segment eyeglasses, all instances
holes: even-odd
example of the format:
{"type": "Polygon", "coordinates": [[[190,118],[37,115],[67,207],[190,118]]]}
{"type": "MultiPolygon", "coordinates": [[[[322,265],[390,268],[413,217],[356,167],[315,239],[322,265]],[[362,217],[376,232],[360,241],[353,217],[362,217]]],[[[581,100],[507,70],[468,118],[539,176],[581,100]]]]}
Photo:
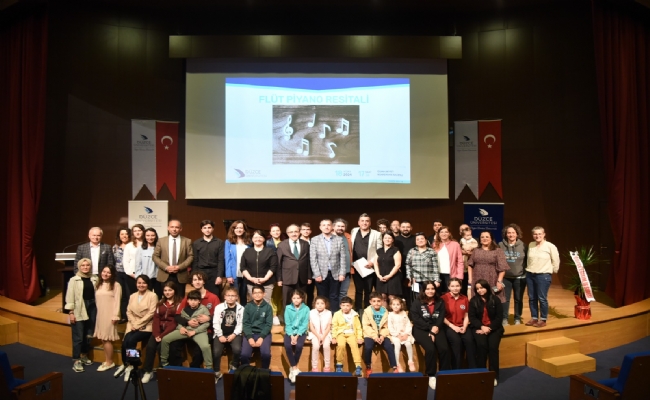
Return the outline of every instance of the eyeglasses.
{"type": "Polygon", "coordinates": [[[423,232],[418,232],[414,235],[417,236],[421,236],[419,235],[425,236],[425,233],[423,232]]]}

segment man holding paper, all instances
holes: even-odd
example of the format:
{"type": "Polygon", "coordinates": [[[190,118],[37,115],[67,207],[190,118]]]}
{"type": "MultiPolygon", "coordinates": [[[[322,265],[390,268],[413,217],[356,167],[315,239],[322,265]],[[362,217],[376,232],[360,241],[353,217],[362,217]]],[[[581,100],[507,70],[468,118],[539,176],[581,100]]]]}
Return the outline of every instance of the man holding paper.
{"type": "Polygon", "coordinates": [[[377,258],[377,250],[382,247],[381,234],[377,231],[370,228],[371,224],[371,219],[368,214],[364,213],[360,215],[358,223],[359,227],[352,230],[351,235],[353,254],[353,264],[355,272],[353,278],[355,285],[355,303],[354,308],[362,314],[364,309],[368,307],[370,303],[369,297],[376,282],[376,276],[374,273],[374,265],[371,260],[377,258]]]}

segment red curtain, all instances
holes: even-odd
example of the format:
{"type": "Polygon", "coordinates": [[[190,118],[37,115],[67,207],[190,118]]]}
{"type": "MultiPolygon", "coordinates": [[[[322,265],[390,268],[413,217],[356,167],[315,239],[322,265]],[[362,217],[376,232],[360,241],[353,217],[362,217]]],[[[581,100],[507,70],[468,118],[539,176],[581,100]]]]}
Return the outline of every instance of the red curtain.
{"type": "Polygon", "coordinates": [[[4,204],[1,228],[3,232],[4,258],[0,271],[0,294],[24,302],[31,302],[41,294],[33,246],[38,208],[41,192],[44,155],[46,84],[47,16],[39,13],[17,18],[0,29],[0,132],[2,137],[0,147],[2,184],[0,197],[4,204]]]}
{"type": "Polygon", "coordinates": [[[618,305],[631,304],[650,297],[650,263],[647,251],[650,241],[650,223],[648,209],[650,205],[650,157],[648,133],[650,110],[649,96],[650,90],[650,27],[648,10],[640,6],[599,0],[593,0],[593,23],[599,108],[601,123],[601,134],[608,188],[608,210],[615,241],[615,253],[606,291],[618,305]]]}

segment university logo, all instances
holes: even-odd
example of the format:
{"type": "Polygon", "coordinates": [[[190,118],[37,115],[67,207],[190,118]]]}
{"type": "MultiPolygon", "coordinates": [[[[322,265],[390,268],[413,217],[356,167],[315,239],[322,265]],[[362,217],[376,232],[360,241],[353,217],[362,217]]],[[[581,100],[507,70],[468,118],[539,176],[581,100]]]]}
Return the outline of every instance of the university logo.
{"type": "Polygon", "coordinates": [[[153,210],[151,208],[144,206],[145,212],[149,214],[153,213],[153,210]]]}

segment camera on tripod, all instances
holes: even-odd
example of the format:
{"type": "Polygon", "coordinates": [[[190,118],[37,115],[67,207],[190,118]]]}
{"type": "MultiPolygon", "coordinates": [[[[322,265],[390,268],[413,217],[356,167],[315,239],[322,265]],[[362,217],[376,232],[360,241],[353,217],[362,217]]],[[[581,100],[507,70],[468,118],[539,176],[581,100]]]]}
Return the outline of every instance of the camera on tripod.
{"type": "Polygon", "coordinates": [[[141,365],[140,352],[139,350],[135,349],[126,349],[126,355],[128,364],[134,367],[135,368],[139,367],[141,365]]]}

